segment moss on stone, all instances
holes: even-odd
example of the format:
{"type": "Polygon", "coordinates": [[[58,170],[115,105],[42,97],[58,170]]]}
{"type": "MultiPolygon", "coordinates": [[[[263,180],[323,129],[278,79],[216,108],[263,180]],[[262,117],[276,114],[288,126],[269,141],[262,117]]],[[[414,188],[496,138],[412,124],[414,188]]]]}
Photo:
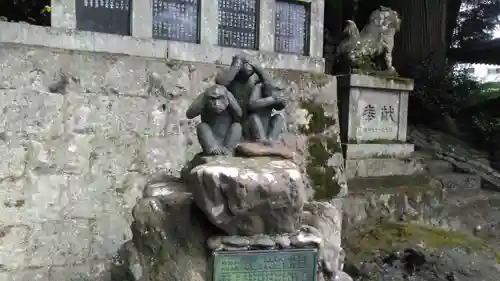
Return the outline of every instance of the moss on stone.
{"type": "Polygon", "coordinates": [[[422,245],[427,248],[440,249],[460,248],[469,252],[482,253],[488,254],[498,259],[500,256],[498,252],[484,240],[477,238],[465,233],[434,228],[424,226],[414,223],[405,223],[379,222],[372,227],[363,231],[350,234],[348,238],[347,245],[348,249],[357,256],[368,256],[381,249],[386,251],[397,250],[404,246],[413,245],[422,245]]]}
{"type": "Polygon", "coordinates": [[[337,182],[335,169],[328,165],[328,160],[333,154],[341,152],[340,146],[334,138],[327,136],[310,136],[308,142],[308,157],[307,161],[306,172],[312,184],[314,191],[314,198],[317,200],[328,199],[334,197],[340,191],[340,187],[337,182]]]}
{"type": "Polygon", "coordinates": [[[322,73],[310,73],[309,75],[309,79],[319,88],[321,88],[328,84],[331,80],[329,76],[329,75],[322,73]]]}
{"type": "Polygon", "coordinates": [[[404,193],[408,195],[416,194],[420,194],[424,192],[436,190],[431,184],[431,178],[427,175],[413,175],[409,176],[398,175],[394,176],[377,177],[365,178],[355,178],[348,181],[349,189],[350,193],[354,193],[358,192],[365,193],[367,192],[379,194],[387,194],[404,193]]]}
{"type": "Polygon", "coordinates": [[[21,199],[13,201],[6,201],[4,202],[4,206],[8,208],[19,208],[25,205],[25,200],[21,199]]]}
{"type": "Polygon", "coordinates": [[[166,59],[165,62],[167,66],[173,70],[179,70],[182,66],[183,62],[179,60],[170,59],[166,59]]]}
{"type": "Polygon", "coordinates": [[[305,126],[300,129],[303,134],[309,135],[316,134],[324,132],[327,128],[336,124],[336,120],[335,120],[334,116],[327,116],[326,112],[322,106],[313,102],[305,102],[301,104],[301,108],[307,110],[309,114],[310,118],[309,123],[305,126]]]}
{"type": "Polygon", "coordinates": [[[301,133],[308,136],[308,155],[306,171],[315,191],[314,196],[316,200],[327,199],[334,197],[339,192],[340,188],[336,179],[336,170],[332,167],[328,166],[328,160],[336,153],[341,153],[341,146],[336,136],[324,135],[318,135],[337,123],[334,116],[329,116],[321,105],[313,102],[305,102],[301,104],[301,108],[307,110],[309,114],[309,123],[300,129],[301,133]]]}

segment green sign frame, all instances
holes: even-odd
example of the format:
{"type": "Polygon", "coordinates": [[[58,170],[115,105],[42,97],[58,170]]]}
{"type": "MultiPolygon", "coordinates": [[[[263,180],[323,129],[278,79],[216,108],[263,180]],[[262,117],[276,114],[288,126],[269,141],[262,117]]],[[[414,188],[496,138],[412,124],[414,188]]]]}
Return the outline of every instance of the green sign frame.
{"type": "Polygon", "coordinates": [[[237,251],[222,251],[213,253],[213,277],[212,281],[316,281],[318,257],[318,249],[314,248],[306,248],[304,249],[267,250],[237,251]]]}

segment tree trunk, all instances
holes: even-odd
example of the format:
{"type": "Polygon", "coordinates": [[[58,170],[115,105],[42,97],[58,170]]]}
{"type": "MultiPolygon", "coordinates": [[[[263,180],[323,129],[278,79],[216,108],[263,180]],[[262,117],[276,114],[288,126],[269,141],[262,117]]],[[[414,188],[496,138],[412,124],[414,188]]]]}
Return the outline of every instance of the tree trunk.
{"type": "Polygon", "coordinates": [[[393,0],[393,6],[400,14],[402,21],[400,32],[396,35],[395,50],[394,58],[396,66],[401,75],[409,74],[413,65],[418,64],[428,57],[436,62],[445,62],[446,58],[447,42],[447,0],[409,0],[403,1],[397,0],[393,0]]]}
{"type": "Polygon", "coordinates": [[[454,31],[457,26],[457,22],[462,0],[450,0],[448,1],[447,12],[447,23],[446,38],[448,46],[449,47],[452,42],[453,35],[454,31]]]}

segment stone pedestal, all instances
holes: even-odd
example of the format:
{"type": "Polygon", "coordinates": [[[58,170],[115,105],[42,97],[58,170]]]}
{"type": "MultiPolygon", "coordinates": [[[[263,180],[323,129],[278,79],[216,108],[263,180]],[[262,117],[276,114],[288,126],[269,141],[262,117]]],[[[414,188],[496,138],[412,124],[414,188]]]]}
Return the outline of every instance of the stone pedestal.
{"type": "Polygon", "coordinates": [[[402,167],[397,159],[406,159],[410,157],[414,150],[413,144],[406,144],[407,132],[408,95],[413,89],[413,81],[409,79],[396,77],[379,77],[353,74],[337,76],[339,104],[339,116],[342,142],[344,146],[346,162],[347,177],[352,178],[361,175],[372,175],[376,176],[412,174],[421,170],[420,165],[411,165],[412,167],[402,167]],[[400,167],[399,171],[387,171],[388,166],[400,167]],[[369,172],[363,170],[368,167],[373,171],[369,172]],[[378,173],[379,168],[384,171],[378,173]]]}

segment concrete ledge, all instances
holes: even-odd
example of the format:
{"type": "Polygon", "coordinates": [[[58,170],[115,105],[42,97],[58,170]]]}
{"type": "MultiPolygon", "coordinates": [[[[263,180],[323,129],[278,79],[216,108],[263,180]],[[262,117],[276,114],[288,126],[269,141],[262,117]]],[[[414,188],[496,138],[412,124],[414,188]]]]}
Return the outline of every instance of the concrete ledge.
{"type": "Polygon", "coordinates": [[[381,77],[365,75],[351,74],[353,75],[341,75],[337,76],[338,82],[339,87],[347,87],[370,88],[380,88],[389,90],[402,91],[412,91],[414,88],[414,84],[412,79],[396,77],[381,77]]]}
{"type": "Polygon", "coordinates": [[[414,151],[414,144],[346,144],[345,147],[346,155],[346,159],[352,159],[375,158],[409,158],[414,151]]]}
{"type": "Polygon", "coordinates": [[[9,43],[57,48],[70,50],[111,53],[143,57],[158,58],[195,62],[224,64],[229,65],[233,55],[245,52],[251,57],[261,62],[263,67],[273,69],[285,69],[315,72],[324,72],[324,59],[286,54],[245,50],[209,45],[139,38],[109,34],[39,26],[20,23],[0,22],[0,43],[9,43]]]}

